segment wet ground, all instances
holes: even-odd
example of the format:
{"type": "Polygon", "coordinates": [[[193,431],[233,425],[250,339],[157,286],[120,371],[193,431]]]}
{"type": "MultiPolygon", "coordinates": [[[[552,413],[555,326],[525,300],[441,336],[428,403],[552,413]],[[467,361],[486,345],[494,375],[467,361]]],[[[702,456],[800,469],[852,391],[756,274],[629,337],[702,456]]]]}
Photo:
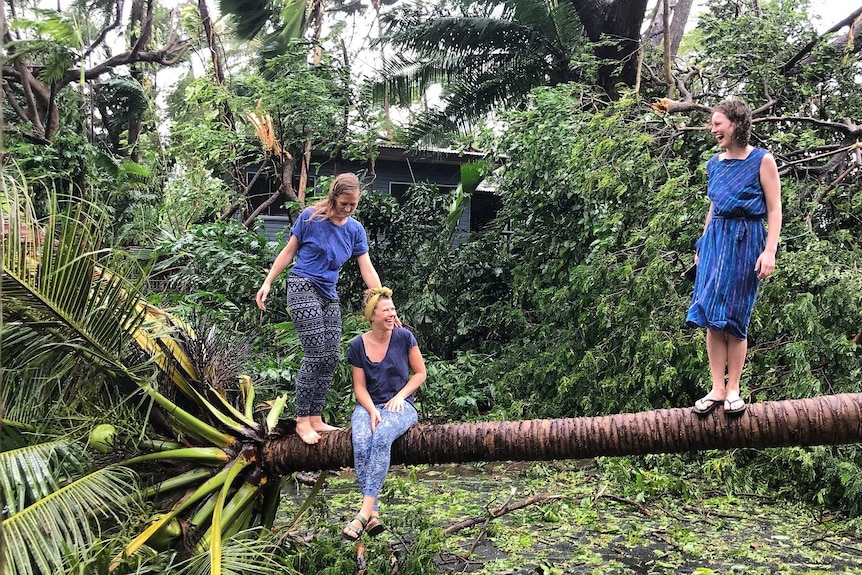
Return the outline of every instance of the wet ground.
{"type": "MultiPolygon", "coordinates": [[[[641,472],[633,476],[644,489],[621,488],[591,461],[563,461],[557,462],[393,467],[381,496],[381,512],[389,530],[376,539],[365,538],[365,557],[369,562],[367,573],[448,573],[564,575],[695,574],[862,574],[862,523],[817,508],[760,495],[723,493],[698,478],[670,478],[641,472]],[[450,526],[472,519],[473,525],[453,530],[450,526]],[[509,511],[531,498],[544,499],[509,511]]],[[[305,523],[317,537],[338,539],[341,526],[355,513],[360,501],[351,470],[332,475],[305,523]]],[[[358,573],[356,562],[342,561],[331,573],[358,573]]],[[[300,502],[311,488],[299,486],[293,497],[300,502]]],[[[350,554],[355,544],[336,541],[350,554]]]]}

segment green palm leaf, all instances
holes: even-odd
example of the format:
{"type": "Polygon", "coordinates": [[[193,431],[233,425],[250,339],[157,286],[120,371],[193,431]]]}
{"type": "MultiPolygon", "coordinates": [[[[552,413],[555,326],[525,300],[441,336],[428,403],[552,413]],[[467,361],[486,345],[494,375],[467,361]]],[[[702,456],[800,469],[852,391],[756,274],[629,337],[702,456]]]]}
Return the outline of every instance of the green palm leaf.
{"type": "Polygon", "coordinates": [[[79,475],[85,469],[85,462],[79,448],[66,441],[56,440],[45,443],[28,446],[0,453],[0,492],[8,514],[13,515],[21,511],[32,502],[48,496],[61,488],[57,479],[71,472],[79,475]]]}
{"type": "Polygon", "coordinates": [[[583,28],[571,3],[552,0],[510,0],[503,3],[474,3],[467,9],[474,13],[458,16],[444,16],[429,18],[419,10],[394,12],[385,22],[388,30],[380,41],[391,46],[398,55],[389,59],[381,73],[381,80],[374,85],[373,96],[378,103],[385,99],[405,105],[415,102],[432,84],[443,84],[442,106],[416,116],[406,133],[408,143],[437,141],[447,131],[468,131],[474,123],[501,107],[521,105],[534,87],[550,86],[580,78],[583,74],[576,64],[585,44],[583,28]]]}
{"type": "Polygon", "coordinates": [[[240,39],[250,40],[263,28],[273,15],[274,9],[272,0],[220,0],[220,13],[230,16],[234,24],[234,31],[240,39]]]}
{"type": "Polygon", "coordinates": [[[0,336],[5,358],[13,359],[3,367],[24,370],[44,365],[69,368],[68,355],[83,356],[111,371],[122,373],[128,371],[122,360],[131,342],[130,334],[141,322],[143,315],[136,307],[137,300],[127,294],[136,292],[136,285],[129,285],[118,275],[102,273],[100,265],[111,253],[101,247],[100,222],[85,215],[81,200],[68,199],[62,211],[57,197],[52,198],[52,215],[43,229],[37,222],[32,208],[23,197],[13,193],[5,199],[10,208],[3,218],[10,232],[3,246],[3,271],[4,323],[0,336]]]}
{"type": "MultiPolygon", "coordinates": [[[[273,560],[273,556],[278,555],[282,545],[270,532],[257,529],[253,529],[242,532],[223,542],[221,571],[222,575],[291,575],[300,573],[288,563],[283,564],[273,560]]],[[[210,553],[206,552],[195,556],[183,565],[182,575],[210,575],[212,563],[210,553]]]]}
{"type": "Polygon", "coordinates": [[[5,541],[5,566],[9,575],[40,575],[63,572],[68,548],[86,548],[101,536],[99,525],[95,520],[99,515],[112,518],[114,524],[122,524],[132,516],[133,508],[127,502],[127,496],[135,491],[135,475],[126,468],[112,467],[97,471],[69,484],[5,519],[3,525],[5,541]]]}

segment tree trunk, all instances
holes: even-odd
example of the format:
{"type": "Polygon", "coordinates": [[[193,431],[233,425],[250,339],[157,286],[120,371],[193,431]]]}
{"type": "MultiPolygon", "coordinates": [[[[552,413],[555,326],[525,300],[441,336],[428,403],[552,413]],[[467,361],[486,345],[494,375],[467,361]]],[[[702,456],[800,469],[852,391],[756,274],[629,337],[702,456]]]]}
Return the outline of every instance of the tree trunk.
{"type": "Polygon", "coordinates": [[[628,86],[634,86],[636,82],[640,29],[643,22],[648,0],[571,0],[590,41],[598,44],[594,50],[600,61],[598,82],[612,98],[618,95],[617,84],[622,83],[628,86]]]}
{"type": "MultiPolygon", "coordinates": [[[[581,418],[414,426],[393,444],[392,464],[422,464],[512,460],[531,461],[694,451],[711,449],[754,448],[843,444],[862,442],[862,393],[750,404],[742,416],[728,417],[720,409],[701,419],[688,408],[664,409],[645,412],[581,418]]],[[[306,445],[295,434],[267,442],[262,449],[264,467],[280,474],[301,470],[337,469],[354,465],[350,430],[325,433],[317,445],[306,445]]]]}
{"type": "MultiPolygon", "coordinates": [[[[672,15],[669,26],[670,58],[676,57],[682,37],[684,36],[685,28],[689,18],[693,0],[671,0],[670,4],[672,15]]],[[[657,18],[653,22],[645,36],[651,44],[658,44],[664,42],[665,36],[665,19],[663,11],[659,11],[657,18]]]]}
{"type": "Polygon", "coordinates": [[[672,58],[676,57],[682,38],[685,32],[685,28],[689,18],[693,0],[679,0],[674,8],[672,21],[671,21],[669,33],[670,37],[670,54],[672,58]]]}
{"type": "Polygon", "coordinates": [[[289,154],[285,154],[282,158],[282,166],[281,183],[279,189],[243,220],[243,225],[250,230],[254,225],[256,218],[270,206],[281,198],[286,198],[292,201],[297,201],[298,199],[292,185],[292,177],[295,163],[295,159],[289,154]]]}

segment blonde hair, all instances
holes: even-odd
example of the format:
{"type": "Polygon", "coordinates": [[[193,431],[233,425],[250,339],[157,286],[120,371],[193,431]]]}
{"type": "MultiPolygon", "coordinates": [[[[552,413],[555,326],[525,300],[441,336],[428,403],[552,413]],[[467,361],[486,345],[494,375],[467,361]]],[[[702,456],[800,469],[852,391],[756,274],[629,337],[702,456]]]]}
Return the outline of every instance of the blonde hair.
{"type": "Polygon", "coordinates": [[[338,196],[347,193],[361,191],[361,185],[358,177],[353,173],[348,172],[339,174],[331,183],[327,196],[319,200],[310,206],[312,211],[308,221],[319,221],[329,218],[334,213],[338,196]]]}
{"type": "Polygon", "coordinates": [[[364,312],[363,317],[370,322],[377,304],[380,299],[392,299],[392,290],[386,287],[366,289],[363,295],[362,302],[364,312]]]}

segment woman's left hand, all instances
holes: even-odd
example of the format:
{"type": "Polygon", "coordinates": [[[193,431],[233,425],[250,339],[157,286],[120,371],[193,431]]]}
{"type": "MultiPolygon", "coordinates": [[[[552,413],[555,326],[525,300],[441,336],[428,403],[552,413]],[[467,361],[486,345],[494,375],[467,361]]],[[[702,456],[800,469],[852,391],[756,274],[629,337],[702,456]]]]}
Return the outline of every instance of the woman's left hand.
{"type": "Polygon", "coordinates": [[[770,276],[773,272],[775,268],[775,253],[770,251],[764,251],[758,258],[754,268],[758,273],[758,279],[763,280],[770,276]]]}
{"type": "Polygon", "coordinates": [[[398,413],[402,413],[404,410],[404,399],[397,396],[395,396],[388,401],[383,408],[391,412],[398,413]]]}

